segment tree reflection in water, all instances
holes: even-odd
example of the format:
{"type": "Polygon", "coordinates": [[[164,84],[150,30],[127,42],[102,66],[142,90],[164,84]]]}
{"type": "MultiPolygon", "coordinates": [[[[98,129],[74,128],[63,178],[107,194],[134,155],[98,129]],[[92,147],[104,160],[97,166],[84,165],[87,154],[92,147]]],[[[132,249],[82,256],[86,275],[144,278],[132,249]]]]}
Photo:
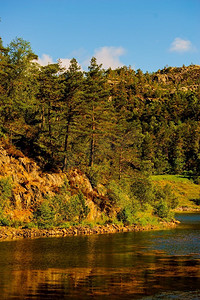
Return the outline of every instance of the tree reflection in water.
{"type": "Polygon", "coordinates": [[[191,229],[188,236],[188,229],[182,226],[176,230],[151,232],[125,233],[121,234],[71,237],[63,238],[52,238],[6,242],[0,243],[0,291],[1,299],[127,299],[171,299],[170,292],[174,299],[196,299],[191,295],[199,295],[200,279],[200,244],[198,239],[199,229],[191,229]],[[184,249],[179,247],[184,244],[184,249]],[[195,253],[190,252],[194,249],[195,253]]]}

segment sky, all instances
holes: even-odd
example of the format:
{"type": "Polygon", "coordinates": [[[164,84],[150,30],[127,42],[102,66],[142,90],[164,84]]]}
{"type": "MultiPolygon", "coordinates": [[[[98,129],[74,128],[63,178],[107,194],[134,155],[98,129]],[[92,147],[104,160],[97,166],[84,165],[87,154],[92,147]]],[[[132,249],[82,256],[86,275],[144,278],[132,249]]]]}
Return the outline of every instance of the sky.
{"type": "Polygon", "coordinates": [[[153,72],[168,66],[178,67],[184,65],[196,64],[200,66],[200,0],[0,0],[0,35],[3,41],[3,45],[7,46],[13,40],[18,37],[30,42],[33,52],[38,55],[38,61],[42,66],[60,60],[64,66],[68,67],[71,58],[75,57],[83,70],[87,70],[91,59],[94,55],[105,70],[110,67],[113,69],[124,66],[130,66],[135,70],[140,69],[144,72],[153,72]]]}

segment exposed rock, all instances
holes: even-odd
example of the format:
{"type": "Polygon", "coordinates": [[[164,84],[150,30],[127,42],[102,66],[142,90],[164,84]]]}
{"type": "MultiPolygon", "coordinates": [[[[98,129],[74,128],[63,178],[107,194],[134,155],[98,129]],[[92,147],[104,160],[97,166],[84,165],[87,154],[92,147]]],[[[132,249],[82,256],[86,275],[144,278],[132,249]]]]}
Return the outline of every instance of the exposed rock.
{"type": "MultiPolygon", "coordinates": [[[[14,209],[21,210],[31,210],[35,205],[35,204],[42,202],[45,196],[53,196],[58,193],[66,180],[68,179],[72,193],[78,193],[80,190],[86,198],[86,204],[89,208],[88,221],[93,221],[101,216],[102,207],[100,208],[94,200],[102,196],[96,191],[94,191],[89,180],[84,173],[77,169],[72,170],[67,174],[61,173],[42,173],[39,167],[33,160],[26,157],[12,157],[3,146],[0,146],[0,178],[10,178],[12,182],[12,193],[13,191],[12,200],[12,204],[14,205],[14,209]]],[[[101,198],[99,202],[100,204],[103,200],[101,198]]]]}
{"type": "Polygon", "coordinates": [[[83,194],[89,194],[93,192],[93,190],[90,182],[86,176],[86,175],[81,172],[80,170],[76,169],[72,169],[68,174],[69,182],[71,187],[77,189],[77,188],[81,190],[83,194]]]}

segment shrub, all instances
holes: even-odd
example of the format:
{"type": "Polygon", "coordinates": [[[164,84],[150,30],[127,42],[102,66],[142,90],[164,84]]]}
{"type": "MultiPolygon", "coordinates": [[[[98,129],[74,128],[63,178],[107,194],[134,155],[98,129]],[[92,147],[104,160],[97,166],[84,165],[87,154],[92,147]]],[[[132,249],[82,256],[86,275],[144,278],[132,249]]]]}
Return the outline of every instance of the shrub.
{"type": "Polygon", "coordinates": [[[107,186],[107,194],[111,202],[111,203],[116,204],[119,206],[123,206],[124,202],[128,201],[130,200],[125,198],[127,198],[127,196],[123,191],[119,184],[117,184],[113,179],[107,186]]]}
{"type": "Polygon", "coordinates": [[[56,223],[58,225],[62,223],[67,221],[69,222],[78,220],[80,222],[86,218],[89,212],[89,208],[86,204],[85,198],[83,194],[80,192],[79,193],[74,195],[70,195],[69,193],[58,194],[48,200],[49,205],[54,208],[53,209],[54,215],[54,220],[56,223]]]}
{"type": "Polygon", "coordinates": [[[10,178],[1,178],[0,181],[0,225],[3,226],[8,226],[10,225],[10,221],[7,216],[5,216],[4,210],[10,206],[10,200],[12,196],[12,186],[10,178]]]}
{"type": "Polygon", "coordinates": [[[131,185],[131,192],[133,196],[134,197],[139,200],[139,202],[143,205],[146,203],[150,203],[150,204],[154,202],[154,199],[153,186],[151,182],[147,177],[143,176],[141,176],[133,178],[131,185]]]}
{"type": "Polygon", "coordinates": [[[36,224],[33,222],[28,222],[30,223],[26,223],[23,227],[23,229],[28,229],[37,228],[37,224],[36,224]]]}
{"type": "Polygon", "coordinates": [[[163,218],[168,218],[170,210],[166,202],[162,200],[155,206],[155,214],[160,218],[165,219],[163,218]]]}
{"type": "Polygon", "coordinates": [[[98,168],[96,166],[94,167],[88,168],[88,171],[87,169],[86,174],[93,188],[97,187],[97,185],[99,181],[100,177],[98,168]]]}
{"type": "Polygon", "coordinates": [[[163,187],[165,188],[158,187],[160,186],[155,186],[154,189],[155,199],[157,202],[157,203],[162,200],[162,201],[166,202],[170,209],[174,209],[178,206],[179,202],[177,197],[176,197],[172,191],[172,189],[170,185],[167,184],[163,187]]]}
{"type": "Polygon", "coordinates": [[[135,219],[134,213],[135,213],[132,206],[131,205],[129,206],[124,207],[126,208],[121,209],[121,210],[117,215],[117,219],[122,222],[123,222],[124,225],[129,225],[134,223],[135,219]]]}
{"type": "Polygon", "coordinates": [[[34,214],[35,217],[37,222],[38,226],[42,228],[46,228],[50,227],[54,225],[54,220],[55,214],[53,206],[49,202],[48,200],[44,200],[37,209],[34,214]]]}
{"type": "Polygon", "coordinates": [[[0,226],[10,226],[11,224],[11,223],[8,217],[4,215],[2,210],[0,210],[0,226]]]}
{"type": "Polygon", "coordinates": [[[9,206],[10,202],[9,204],[10,199],[12,196],[12,186],[10,178],[1,178],[0,181],[0,207],[3,209],[8,206],[9,206]]]}
{"type": "Polygon", "coordinates": [[[79,193],[70,197],[69,201],[67,202],[65,207],[66,217],[67,220],[70,221],[75,220],[73,219],[78,219],[79,221],[80,222],[86,218],[89,212],[89,208],[86,204],[84,195],[80,192],[79,193]]]}

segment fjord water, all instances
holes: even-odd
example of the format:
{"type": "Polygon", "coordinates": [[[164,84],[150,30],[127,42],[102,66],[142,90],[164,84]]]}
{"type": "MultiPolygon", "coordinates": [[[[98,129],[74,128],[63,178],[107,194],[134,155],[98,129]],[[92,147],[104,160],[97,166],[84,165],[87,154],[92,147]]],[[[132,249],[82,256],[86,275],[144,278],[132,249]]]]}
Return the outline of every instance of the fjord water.
{"type": "Polygon", "coordinates": [[[5,241],[0,243],[0,299],[200,299],[200,214],[181,214],[176,217],[182,223],[175,229],[167,230],[110,234],[102,235],[79,236],[60,238],[28,239],[13,241],[5,241]]]}

